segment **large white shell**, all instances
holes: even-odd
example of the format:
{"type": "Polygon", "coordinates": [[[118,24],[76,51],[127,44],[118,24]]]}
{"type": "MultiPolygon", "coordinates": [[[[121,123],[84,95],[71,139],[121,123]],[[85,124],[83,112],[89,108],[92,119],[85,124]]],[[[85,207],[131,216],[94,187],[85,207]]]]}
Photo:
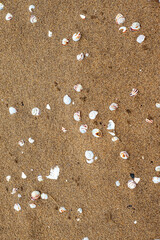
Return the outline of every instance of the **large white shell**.
{"type": "Polygon", "coordinates": [[[20,204],[16,203],[14,206],[14,208],[16,211],[20,211],[21,209],[21,208],[20,204]]]}
{"type": "Polygon", "coordinates": [[[159,108],[160,108],[160,103],[156,103],[156,107],[159,108]]]}
{"type": "Polygon", "coordinates": [[[74,118],[76,121],[80,121],[81,117],[80,116],[80,111],[76,111],[78,112],[74,113],[74,118]]]}
{"type": "Polygon", "coordinates": [[[112,103],[109,107],[110,110],[113,111],[117,109],[118,108],[118,104],[116,103],[112,103]]]}
{"type": "Polygon", "coordinates": [[[120,153],[120,157],[124,159],[128,159],[129,155],[126,151],[121,151],[120,153]]]}
{"type": "Polygon", "coordinates": [[[132,24],[130,28],[131,31],[138,31],[140,28],[140,23],[136,22],[132,23],[132,24]]]}
{"type": "Polygon", "coordinates": [[[34,203],[30,203],[29,205],[31,209],[32,207],[32,209],[36,208],[36,205],[34,203]]]}
{"type": "Polygon", "coordinates": [[[79,129],[81,133],[86,133],[87,131],[88,127],[85,123],[84,125],[81,125],[79,129]]]}
{"type": "Polygon", "coordinates": [[[155,184],[160,183],[160,177],[153,177],[152,180],[155,184]]]}
{"type": "Polygon", "coordinates": [[[102,136],[102,132],[98,129],[94,129],[93,128],[92,133],[93,136],[98,138],[102,136]]]}
{"type": "Polygon", "coordinates": [[[89,118],[93,120],[94,119],[95,119],[98,113],[98,111],[91,111],[89,114],[89,118]]]}
{"type": "Polygon", "coordinates": [[[77,55],[77,59],[78,61],[82,61],[84,58],[84,53],[81,53],[77,55]]]}
{"type": "Polygon", "coordinates": [[[37,20],[36,16],[32,15],[30,18],[30,21],[32,24],[37,22],[37,20]]]}
{"type": "Polygon", "coordinates": [[[41,197],[39,196],[41,195],[39,191],[33,191],[31,194],[31,198],[32,200],[36,200],[41,197]]]}
{"type": "Polygon", "coordinates": [[[139,35],[137,38],[137,42],[140,43],[141,43],[145,40],[145,36],[143,35],[139,35]]]}
{"type": "Polygon", "coordinates": [[[79,41],[81,37],[81,33],[79,32],[74,34],[73,35],[72,37],[73,41],[79,41]]]}
{"type": "Polygon", "coordinates": [[[1,11],[4,7],[4,6],[1,2],[0,4],[0,9],[1,11]]]}
{"type": "Polygon", "coordinates": [[[129,180],[127,185],[129,185],[127,186],[131,189],[134,189],[136,186],[136,184],[134,180],[129,180]]]}
{"type": "Polygon", "coordinates": [[[11,115],[16,113],[18,111],[13,107],[9,107],[9,112],[11,115]]]}
{"type": "Polygon", "coordinates": [[[11,176],[9,174],[6,178],[7,181],[9,182],[11,178],[11,176]]]}
{"type": "Polygon", "coordinates": [[[157,166],[155,169],[155,171],[160,172],[160,166],[157,166]]]}
{"type": "Polygon", "coordinates": [[[118,25],[119,23],[119,25],[124,23],[125,21],[125,19],[123,15],[119,13],[116,17],[115,20],[118,25]]]}
{"type": "Polygon", "coordinates": [[[115,123],[111,120],[110,119],[108,125],[107,129],[110,130],[114,130],[115,128],[115,123]]]}
{"type": "Polygon", "coordinates": [[[24,142],[25,144],[24,140],[20,140],[18,143],[18,145],[22,147],[23,145],[24,147],[24,142]]]}
{"type": "Polygon", "coordinates": [[[59,210],[60,213],[64,213],[66,210],[66,208],[64,207],[60,207],[59,210]]]}
{"type": "Polygon", "coordinates": [[[35,116],[39,116],[41,112],[39,108],[36,107],[32,109],[32,115],[35,116]]]}
{"type": "Polygon", "coordinates": [[[59,176],[60,170],[60,169],[57,165],[53,170],[51,167],[50,174],[49,176],[46,176],[46,178],[51,179],[57,180],[59,176]]]}
{"type": "Polygon", "coordinates": [[[67,95],[66,94],[63,98],[63,102],[67,105],[69,105],[71,102],[71,98],[67,95]]]}
{"type": "Polygon", "coordinates": [[[12,14],[8,13],[7,14],[5,18],[7,21],[11,20],[13,18],[12,14]]]}
{"type": "Polygon", "coordinates": [[[83,88],[81,84],[77,84],[74,86],[74,90],[78,92],[80,92],[84,89],[83,88]]]}
{"type": "Polygon", "coordinates": [[[25,173],[23,172],[22,171],[21,177],[22,179],[26,179],[27,177],[25,173]]]}
{"type": "Polygon", "coordinates": [[[92,151],[88,150],[85,152],[85,157],[90,160],[93,159],[94,155],[92,151]]]}
{"type": "Polygon", "coordinates": [[[32,12],[34,12],[32,11],[36,8],[35,7],[34,5],[30,5],[29,7],[29,11],[32,12]]]}
{"type": "Polygon", "coordinates": [[[41,194],[41,199],[46,200],[48,199],[48,195],[44,193],[41,194]]]}
{"type": "Polygon", "coordinates": [[[68,44],[69,42],[69,40],[65,38],[62,40],[62,45],[64,46],[68,44]]]}

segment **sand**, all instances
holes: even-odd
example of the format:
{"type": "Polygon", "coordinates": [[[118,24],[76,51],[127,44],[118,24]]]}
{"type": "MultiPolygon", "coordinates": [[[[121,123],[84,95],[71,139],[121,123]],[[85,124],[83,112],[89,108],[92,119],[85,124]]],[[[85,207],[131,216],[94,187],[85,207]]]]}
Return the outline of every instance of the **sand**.
{"type": "Polygon", "coordinates": [[[0,43],[1,63],[0,74],[1,78],[0,85],[0,119],[0,151],[1,155],[0,176],[1,201],[0,216],[0,240],[82,240],[85,236],[92,240],[151,240],[160,238],[159,219],[159,184],[152,183],[152,176],[158,176],[154,168],[159,165],[160,151],[160,110],[155,107],[156,102],[160,102],[159,59],[159,2],[142,0],[115,1],[109,0],[89,1],[50,1],[10,1],[4,1],[5,8],[0,13],[1,26],[0,43]],[[122,33],[118,31],[119,26],[115,22],[115,17],[118,13],[122,13],[126,19],[124,26],[129,27],[135,20],[141,23],[141,29],[137,32],[130,32],[122,33]],[[48,200],[37,200],[35,209],[29,208],[30,196],[34,189],[48,194],[48,200]],[[110,118],[116,122],[116,132],[121,141],[113,143],[107,131],[107,125],[110,118]],[[141,179],[136,188],[131,190],[127,187],[127,183],[130,178],[130,172],[141,179]],[[57,165],[61,168],[58,180],[45,179],[49,174],[50,169],[57,165]],[[87,164],[84,155],[86,150],[92,150],[98,158],[93,164],[87,164]],[[34,12],[38,19],[37,23],[31,24],[29,20],[31,14],[28,10],[29,4],[33,4],[37,7],[34,12]],[[94,138],[91,133],[92,128],[99,128],[103,134],[103,138],[94,138]],[[80,42],[73,42],[71,38],[74,33],[79,31],[83,34],[80,42]],[[75,104],[68,106],[63,103],[63,97],[67,93],[75,104]],[[76,60],[76,56],[82,52],[89,53],[89,57],[80,62],[76,60]],[[82,114],[82,119],[80,123],[73,120],[73,113],[79,110],[82,114]],[[80,124],[86,124],[90,127],[86,134],[81,134],[79,130],[80,124]],[[95,120],[89,120],[88,113],[93,110],[100,112],[95,120]],[[41,115],[37,117],[32,116],[31,109],[37,106],[41,111],[41,115]],[[82,84],[84,90],[78,94],[73,88],[76,83],[82,84]],[[140,33],[147,37],[142,44],[137,44],[136,39],[140,33]],[[119,155],[120,151],[127,151],[130,156],[127,160],[121,159],[119,155]],[[108,106],[113,102],[118,103],[119,107],[116,111],[111,112],[108,106]],[[132,98],[129,95],[133,87],[139,90],[138,96],[132,98]],[[8,109],[11,105],[19,111],[15,115],[10,115],[8,109]],[[17,213],[13,207],[15,203],[20,203],[22,210],[17,213]],[[65,47],[60,44],[63,38],[70,39],[69,44],[65,47]],[[14,16],[10,22],[5,20],[5,15],[9,12],[14,16]],[[67,210],[64,214],[59,213],[58,208],[64,206],[67,210]],[[23,138],[26,144],[21,148],[17,142],[23,138]],[[154,122],[150,124],[145,122],[145,118],[152,118],[154,122]],[[38,182],[37,177],[40,173],[45,181],[38,182]],[[18,192],[12,196],[11,192],[14,187],[18,188],[18,192]],[[29,136],[36,140],[32,145],[28,141],[29,136]],[[53,38],[48,37],[48,30],[53,31],[53,38]],[[25,180],[21,178],[22,171],[28,176],[25,180]],[[79,219],[78,208],[82,208],[83,212],[79,219]],[[87,18],[83,21],[79,14],[84,14],[87,18]],[[61,132],[62,127],[68,129],[66,133],[61,132]],[[7,175],[11,175],[11,181],[6,181],[7,175]],[[121,182],[119,188],[115,184],[116,180],[121,182]],[[46,104],[50,104],[51,110],[46,109],[46,104]],[[18,199],[17,193],[21,194],[22,198],[18,199]]]}

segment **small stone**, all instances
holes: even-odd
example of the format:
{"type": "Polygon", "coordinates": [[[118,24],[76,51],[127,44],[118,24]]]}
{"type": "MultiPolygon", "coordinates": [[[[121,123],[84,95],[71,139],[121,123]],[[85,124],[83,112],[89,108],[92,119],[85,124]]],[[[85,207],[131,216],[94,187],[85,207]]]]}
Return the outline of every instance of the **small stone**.
{"type": "Polygon", "coordinates": [[[11,193],[12,195],[16,193],[18,189],[17,188],[13,188],[11,193]]]}
{"type": "Polygon", "coordinates": [[[87,132],[88,127],[85,123],[84,125],[81,125],[79,129],[82,134],[83,132],[83,134],[87,132]]]}
{"type": "Polygon", "coordinates": [[[100,138],[98,137],[102,137],[102,132],[98,129],[93,129],[92,131],[92,135],[95,137],[100,138]]]}
{"type": "Polygon", "coordinates": [[[160,183],[160,177],[153,177],[152,180],[155,184],[160,183]]]}
{"type": "Polygon", "coordinates": [[[79,41],[81,37],[81,33],[79,32],[74,34],[73,35],[72,37],[73,41],[79,41]]]}
{"type": "Polygon", "coordinates": [[[0,10],[3,10],[4,6],[1,2],[0,5],[0,10]]]}
{"type": "Polygon", "coordinates": [[[23,178],[21,179],[26,179],[27,177],[24,173],[23,171],[21,177],[23,178]]]}
{"type": "Polygon", "coordinates": [[[134,179],[135,174],[134,173],[130,173],[131,178],[134,179]]]}
{"type": "Polygon", "coordinates": [[[82,61],[84,58],[84,53],[81,53],[77,55],[77,59],[78,61],[82,61]]]}
{"type": "Polygon", "coordinates": [[[89,238],[87,237],[85,237],[81,240],[89,240],[89,238]]]}
{"type": "Polygon", "coordinates": [[[128,159],[129,155],[126,151],[121,151],[120,153],[120,157],[124,159],[128,159]]]}
{"type": "Polygon", "coordinates": [[[46,176],[46,178],[51,179],[57,180],[59,176],[60,170],[60,169],[57,165],[53,170],[51,167],[50,174],[49,176],[46,176]]]}
{"type": "Polygon", "coordinates": [[[32,15],[30,18],[30,21],[32,24],[37,22],[37,20],[36,16],[32,15]]]}
{"type": "Polygon", "coordinates": [[[88,150],[85,152],[85,157],[90,160],[93,159],[94,155],[92,151],[88,150]]]}
{"type": "Polygon", "coordinates": [[[114,130],[115,128],[115,123],[111,120],[110,119],[108,125],[107,130],[114,130]]]}
{"type": "Polygon", "coordinates": [[[85,15],[80,14],[80,17],[84,20],[86,18],[85,15]]]}
{"type": "Polygon", "coordinates": [[[115,136],[116,137],[112,137],[112,141],[114,142],[119,140],[119,138],[115,136]]]}
{"type": "Polygon", "coordinates": [[[155,171],[160,172],[160,166],[157,166],[155,169],[155,171]]]}
{"type": "Polygon", "coordinates": [[[62,45],[65,46],[69,43],[69,40],[65,38],[62,40],[62,45]]]}
{"type": "Polygon", "coordinates": [[[60,207],[59,210],[60,214],[61,213],[67,212],[66,211],[65,207],[60,207]]]}
{"type": "Polygon", "coordinates": [[[22,197],[21,194],[18,194],[18,198],[21,198],[22,197]]]}
{"type": "Polygon", "coordinates": [[[140,179],[141,178],[134,178],[134,181],[137,185],[139,183],[140,179]]]}
{"type": "Polygon", "coordinates": [[[62,126],[62,131],[65,133],[68,131],[63,127],[62,126]]]}
{"type": "Polygon", "coordinates": [[[160,103],[156,103],[156,107],[159,108],[160,108],[160,103]]]}
{"type": "Polygon", "coordinates": [[[14,206],[14,208],[16,211],[20,211],[21,209],[21,208],[20,204],[16,203],[14,206]]]}
{"type": "Polygon", "coordinates": [[[129,180],[127,185],[129,185],[127,186],[131,189],[134,189],[136,186],[136,184],[134,180],[129,180]]]}
{"type": "Polygon", "coordinates": [[[74,90],[78,92],[80,92],[84,89],[83,88],[81,84],[77,84],[74,86],[74,90]]]}
{"type": "Polygon", "coordinates": [[[80,115],[80,111],[76,112],[74,114],[74,120],[76,121],[80,121],[81,117],[80,115]]]}
{"type": "Polygon", "coordinates": [[[11,115],[16,113],[17,111],[14,107],[10,107],[9,110],[9,112],[11,115]]]}
{"type": "Polygon", "coordinates": [[[139,35],[137,38],[137,42],[140,43],[141,43],[145,40],[145,36],[143,35],[139,35]]]}
{"type": "Polygon", "coordinates": [[[31,194],[31,200],[35,200],[39,199],[41,194],[40,193],[39,191],[33,191],[31,194]]]}
{"type": "Polygon", "coordinates": [[[112,103],[109,107],[109,108],[111,111],[115,111],[118,107],[118,104],[116,103],[112,103]]]}
{"type": "Polygon", "coordinates": [[[134,224],[137,224],[137,221],[134,221],[134,224]]]}

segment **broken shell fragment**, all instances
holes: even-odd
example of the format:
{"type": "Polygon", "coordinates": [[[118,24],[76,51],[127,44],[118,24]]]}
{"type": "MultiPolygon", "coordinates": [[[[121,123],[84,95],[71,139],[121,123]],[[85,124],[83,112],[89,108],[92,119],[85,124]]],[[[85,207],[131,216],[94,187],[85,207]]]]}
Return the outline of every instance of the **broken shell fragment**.
{"type": "Polygon", "coordinates": [[[13,188],[11,193],[12,195],[16,193],[18,189],[17,188],[13,188]]]}
{"type": "Polygon", "coordinates": [[[32,207],[32,209],[36,208],[36,205],[34,203],[30,203],[29,205],[31,209],[32,207]]]}
{"type": "Polygon", "coordinates": [[[18,111],[13,107],[9,107],[9,112],[11,115],[16,113],[18,111]]]}
{"type": "Polygon", "coordinates": [[[140,179],[141,178],[134,178],[134,181],[137,185],[139,183],[140,179]]]}
{"type": "Polygon", "coordinates": [[[50,174],[49,176],[46,176],[46,178],[56,180],[58,179],[60,171],[60,169],[57,165],[56,168],[55,166],[53,170],[51,167],[50,174]]]}
{"type": "Polygon", "coordinates": [[[39,182],[43,181],[43,179],[41,175],[40,176],[39,174],[37,178],[39,182]]]}
{"type": "Polygon", "coordinates": [[[41,113],[40,109],[36,107],[32,109],[32,115],[35,116],[39,116],[41,113]]]}
{"type": "Polygon", "coordinates": [[[85,237],[81,240],[89,240],[89,238],[87,237],[85,237]]]}
{"type": "Polygon", "coordinates": [[[86,161],[89,165],[90,164],[94,162],[94,159],[86,159],[86,161]]]}
{"type": "Polygon", "coordinates": [[[30,18],[30,21],[32,24],[37,22],[37,20],[36,16],[32,15],[30,18]]]}
{"type": "Polygon", "coordinates": [[[18,145],[22,147],[24,144],[25,143],[24,140],[20,140],[18,143],[18,145]]]}
{"type": "Polygon", "coordinates": [[[109,131],[108,133],[113,136],[115,136],[115,132],[111,132],[109,131]]]}
{"type": "Polygon", "coordinates": [[[127,184],[130,189],[134,189],[136,186],[136,182],[133,180],[129,180],[127,184]]]}
{"type": "Polygon", "coordinates": [[[146,117],[146,122],[149,123],[151,123],[152,125],[153,121],[152,119],[147,119],[146,117]]]}
{"type": "Polygon", "coordinates": [[[78,92],[80,92],[84,89],[83,88],[81,84],[77,84],[74,86],[74,90],[78,92]]]}
{"type": "Polygon", "coordinates": [[[63,127],[62,126],[62,131],[65,133],[68,131],[63,127]]]}
{"type": "Polygon", "coordinates": [[[84,54],[82,53],[77,55],[77,59],[78,61],[82,61],[84,58],[84,54]]]}
{"type": "Polygon", "coordinates": [[[16,211],[20,211],[21,209],[21,208],[20,204],[16,203],[14,206],[14,208],[16,211]]]}
{"type": "Polygon", "coordinates": [[[124,34],[127,30],[128,29],[124,26],[123,26],[119,28],[119,31],[123,30],[122,31],[124,34]]]}
{"type": "Polygon", "coordinates": [[[6,180],[9,182],[11,178],[10,174],[9,176],[6,177],[6,180]]]}
{"type": "Polygon", "coordinates": [[[52,37],[52,32],[50,31],[48,31],[48,37],[52,37]]]}
{"type": "Polygon", "coordinates": [[[13,18],[12,14],[8,13],[7,14],[5,18],[7,21],[11,20],[13,18]]]}
{"type": "Polygon", "coordinates": [[[120,153],[120,157],[124,159],[128,159],[129,155],[126,151],[121,151],[120,153]]]}
{"type": "Polygon", "coordinates": [[[31,200],[36,200],[41,197],[39,196],[41,195],[39,191],[33,191],[31,194],[31,200]]]}
{"type": "Polygon", "coordinates": [[[22,179],[26,179],[27,177],[24,172],[22,172],[21,177],[22,179]]]}
{"type": "Polygon", "coordinates": [[[107,130],[114,130],[115,128],[115,123],[111,120],[110,119],[108,125],[107,130]]]}
{"type": "Polygon", "coordinates": [[[76,121],[80,121],[81,117],[80,116],[80,111],[79,111],[75,113],[74,114],[74,118],[76,121]]]}
{"type": "Polygon", "coordinates": [[[112,138],[113,143],[114,142],[119,140],[119,138],[115,136],[115,137],[112,138]]]}
{"type": "Polygon", "coordinates": [[[85,123],[84,125],[81,125],[79,129],[82,134],[83,132],[83,134],[87,132],[88,127],[85,123]]]}
{"type": "Polygon", "coordinates": [[[120,182],[118,181],[115,182],[115,183],[118,188],[120,186],[120,182]]]}
{"type": "Polygon", "coordinates": [[[79,41],[81,37],[81,33],[79,32],[74,34],[73,35],[72,37],[73,41],[79,41]]]}
{"type": "Polygon", "coordinates": [[[78,213],[82,214],[81,213],[83,212],[82,209],[83,208],[78,208],[77,212],[78,210],[78,213]]]}
{"type": "Polygon", "coordinates": [[[140,28],[140,24],[141,23],[136,22],[132,23],[132,24],[130,28],[130,31],[138,31],[140,28]]]}
{"type": "Polygon", "coordinates": [[[160,172],[160,166],[157,166],[155,169],[155,171],[160,172]]]}
{"type": "Polygon", "coordinates": [[[114,103],[112,103],[109,107],[110,110],[113,111],[117,109],[118,108],[118,104],[114,103]]]}
{"type": "Polygon", "coordinates": [[[31,144],[34,143],[34,139],[31,138],[31,136],[28,140],[31,144]]]}
{"type": "Polygon", "coordinates": [[[138,93],[138,89],[134,88],[133,88],[130,94],[130,96],[136,96],[138,93]]]}
{"type": "Polygon", "coordinates": [[[49,104],[47,104],[46,107],[46,109],[50,110],[51,108],[49,104]]]}
{"type": "Polygon", "coordinates": [[[1,2],[0,5],[0,10],[3,10],[4,6],[1,2]]]}
{"type": "Polygon", "coordinates": [[[41,194],[41,199],[46,200],[48,199],[48,195],[44,193],[41,194]]]}
{"type": "Polygon", "coordinates": [[[160,108],[160,103],[156,103],[156,107],[159,108],[160,108]]]}
{"type": "Polygon", "coordinates": [[[84,20],[86,18],[85,15],[80,14],[80,17],[84,20]]]}
{"type": "Polygon", "coordinates": [[[92,151],[88,150],[85,152],[85,157],[90,160],[93,159],[94,155],[92,151]]]}
{"type": "Polygon", "coordinates": [[[59,210],[60,214],[61,213],[67,212],[66,211],[65,207],[60,207],[59,210]]]}
{"type": "Polygon", "coordinates": [[[29,11],[32,12],[34,12],[32,11],[36,8],[35,7],[34,5],[30,5],[29,7],[29,11]]]}
{"type": "Polygon", "coordinates": [[[93,136],[99,138],[97,137],[102,137],[102,132],[98,129],[94,129],[93,128],[92,133],[93,136]]]}
{"type": "Polygon", "coordinates": [[[141,43],[145,40],[145,36],[143,35],[139,35],[137,38],[137,42],[140,43],[141,43]]]}
{"type": "Polygon", "coordinates": [[[62,45],[64,46],[68,44],[69,42],[69,40],[65,38],[62,40],[62,45]]]}
{"type": "Polygon", "coordinates": [[[125,22],[125,19],[123,15],[119,13],[116,17],[115,19],[116,23],[120,25],[121,24],[125,22]]]}
{"type": "Polygon", "coordinates": [[[160,177],[153,177],[152,180],[155,184],[160,183],[160,177]]]}
{"type": "Polygon", "coordinates": [[[98,113],[98,111],[91,111],[89,114],[89,118],[93,120],[94,119],[95,119],[98,113]]]}
{"type": "Polygon", "coordinates": [[[67,105],[69,105],[71,102],[71,98],[67,95],[66,94],[63,98],[63,102],[67,105]]]}

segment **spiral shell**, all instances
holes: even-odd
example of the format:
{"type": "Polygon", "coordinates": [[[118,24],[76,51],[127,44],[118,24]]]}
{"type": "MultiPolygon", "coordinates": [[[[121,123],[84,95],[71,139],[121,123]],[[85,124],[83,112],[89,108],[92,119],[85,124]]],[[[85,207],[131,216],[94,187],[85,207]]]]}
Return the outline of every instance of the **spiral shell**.
{"type": "Polygon", "coordinates": [[[63,102],[67,105],[69,105],[71,102],[71,98],[67,95],[66,94],[63,98],[63,102]]]}
{"type": "Polygon", "coordinates": [[[13,18],[12,14],[8,13],[7,14],[5,18],[7,21],[11,20],[13,18]]]}
{"type": "Polygon", "coordinates": [[[120,25],[121,24],[125,22],[125,19],[123,15],[119,13],[116,17],[115,19],[116,23],[120,25]]]}
{"type": "Polygon", "coordinates": [[[32,24],[37,22],[37,20],[36,16],[32,15],[30,18],[30,21],[32,24]]]}
{"type": "Polygon", "coordinates": [[[85,54],[81,53],[77,55],[77,59],[78,61],[82,61],[84,59],[84,55],[85,54]]]}
{"type": "Polygon", "coordinates": [[[76,121],[80,121],[81,117],[80,116],[80,111],[79,111],[75,113],[74,114],[74,118],[76,121]]]}
{"type": "Polygon", "coordinates": [[[132,24],[130,28],[131,31],[138,31],[140,28],[140,23],[136,22],[132,23],[132,24]]]}
{"type": "Polygon", "coordinates": [[[32,109],[32,115],[35,116],[39,116],[41,113],[40,109],[36,107],[32,109]]]}
{"type": "Polygon", "coordinates": [[[33,191],[31,194],[31,200],[36,200],[41,197],[39,196],[41,195],[39,191],[33,191]]]}
{"type": "Polygon", "coordinates": [[[14,208],[16,211],[20,211],[21,209],[21,208],[20,204],[16,203],[14,206],[14,208]]]}
{"type": "Polygon", "coordinates": [[[93,129],[92,131],[92,135],[95,137],[100,138],[98,137],[102,137],[102,132],[98,129],[93,129]]]}
{"type": "Polygon", "coordinates": [[[79,41],[81,37],[81,33],[79,32],[74,34],[73,35],[72,37],[73,41],[79,41]]]}
{"type": "Polygon", "coordinates": [[[128,159],[129,155],[126,151],[121,151],[120,153],[120,157],[123,159],[128,159]]]}
{"type": "Polygon", "coordinates": [[[113,111],[117,109],[118,108],[118,104],[116,103],[112,103],[109,107],[110,110],[113,111]]]}
{"type": "Polygon", "coordinates": [[[136,186],[136,184],[134,180],[129,180],[127,184],[130,189],[134,189],[136,186]]]}
{"type": "Polygon", "coordinates": [[[77,84],[74,86],[74,90],[78,92],[80,92],[84,89],[83,88],[81,84],[77,84]]]}
{"type": "Polygon", "coordinates": [[[133,88],[130,94],[130,96],[136,96],[138,93],[138,89],[134,88],[133,88]]]}
{"type": "Polygon", "coordinates": [[[86,133],[87,131],[88,127],[85,123],[84,125],[81,125],[79,130],[80,130],[81,133],[86,133]]]}
{"type": "Polygon", "coordinates": [[[69,42],[69,40],[65,38],[62,40],[62,45],[64,46],[68,44],[69,42]]]}
{"type": "Polygon", "coordinates": [[[65,207],[60,207],[59,210],[60,214],[61,213],[67,212],[66,211],[65,207]]]}
{"type": "Polygon", "coordinates": [[[95,119],[98,114],[98,111],[92,111],[89,113],[89,117],[91,120],[95,119]]]}
{"type": "Polygon", "coordinates": [[[152,124],[153,122],[153,120],[151,119],[147,119],[146,117],[146,122],[152,124]]]}

